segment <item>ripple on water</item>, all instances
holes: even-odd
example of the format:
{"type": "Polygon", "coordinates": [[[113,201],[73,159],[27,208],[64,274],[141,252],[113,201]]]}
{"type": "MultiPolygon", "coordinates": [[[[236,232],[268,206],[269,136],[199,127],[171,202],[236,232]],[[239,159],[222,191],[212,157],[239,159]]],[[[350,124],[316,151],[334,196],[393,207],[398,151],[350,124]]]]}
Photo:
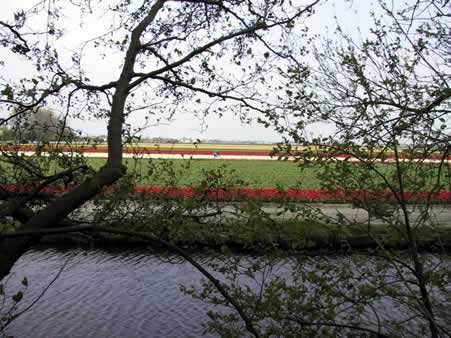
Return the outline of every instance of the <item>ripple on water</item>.
{"type": "MultiPolygon", "coordinates": [[[[24,276],[28,278],[30,286],[23,300],[24,305],[32,301],[51,280],[62,266],[67,264],[61,275],[33,309],[14,321],[7,333],[16,337],[198,337],[203,333],[200,323],[208,320],[206,313],[214,307],[180,293],[179,285],[199,285],[201,277],[199,273],[188,263],[174,264],[174,257],[162,253],[154,254],[148,252],[122,251],[113,253],[100,250],[90,250],[74,249],[66,250],[48,249],[29,251],[17,261],[7,285],[7,292],[11,295],[17,291],[24,276]]],[[[384,301],[380,305],[386,312],[381,313],[383,318],[402,318],[411,316],[384,301]]],[[[273,273],[289,278],[292,261],[288,258],[282,258],[273,273]]],[[[348,256],[327,258],[334,264],[349,261],[348,256]]],[[[243,256],[244,261],[255,262],[256,257],[243,256]]],[[[200,258],[204,263],[211,258],[200,258]]],[[[302,269],[309,269],[308,262],[302,269]]],[[[365,267],[371,269],[370,263],[365,267]]]]}
{"type": "Polygon", "coordinates": [[[67,265],[59,278],[40,301],[29,311],[12,323],[7,333],[19,337],[151,337],[196,337],[202,333],[201,322],[207,319],[206,312],[209,310],[204,303],[183,295],[179,290],[180,283],[193,284],[199,283],[200,277],[193,267],[186,264],[167,264],[160,258],[147,254],[126,253],[113,254],[98,250],[77,250],[61,251],[51,249],[42,251],[30,251],[17,262],[13,270],[16,278],[11,278],[9,285],[11,291],[17,288],[22,277],[26,275],[31,285],[23,302],[35,298],[67,260],[67,265]]]}

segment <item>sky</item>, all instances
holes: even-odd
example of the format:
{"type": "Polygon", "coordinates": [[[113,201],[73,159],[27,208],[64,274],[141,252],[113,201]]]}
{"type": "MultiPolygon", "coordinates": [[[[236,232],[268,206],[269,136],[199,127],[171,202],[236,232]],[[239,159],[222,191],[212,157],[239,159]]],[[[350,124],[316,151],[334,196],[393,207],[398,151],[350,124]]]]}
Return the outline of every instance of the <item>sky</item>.
{"type": "MultiPolygon", "coordinates": [[[[211,114],[202,122],[190,113],[177,113],[171,121],[164,121],[149,127],[142,132],[142,136],[153,137],[180,138],[185,137],[193,139],[221,139],[227,141],[244,141],[267,142],[273,143],[281,141],[281,136],[270,128],[265,128],[254,121],[249,124],[241,123],[238,117],[226,113],[221,119],[211,114]]],[[[335,29],[335,22],[334,17],[338,17],[345,30],[352,34],[356,31],[356,27],[364,28],[368,26],[369,19],[368,12],[373,6],[372,2],[368,1],[331,0],[324,3],[316,8],[316,13],[310,18],[306,22],[311,34],[320,34],[324,36],[335,29]]],[[[110,60],[101,60],[98,55],[88,54],[83,61],[88,68],[91,80],[99,83],[112,81],[119,73],[119,68],[109,66],[118,61],[118,55],[109,55],[110,60]]],[[[70,50],[77,50],[84,38],[93,35],[104,22],[100,21],[84,22],[83,31],[69,29],[67,34],[59,42],[69,56],[70,50]]],[[[4,49],[0,48],[0,60],[5,60],[5,66],[0,66],[1,76],[16,80],[34,71],[19,58],[6,53],[4,49]]],[[[82,130],[83,134],[92,136],[106,134],[106,125],[104,121],[92,120],[74,120],[70,120],[70,127],[82,130]]],[[[0,14],[0,19],[7,20],[15,10],[22,8],[26,9],[35,4],[37,0],[16,0],[2,3],[2,10],[0,14]]],[[[325,124],[312,125],[306,133],[321,134],[326,135],[331,132],[331,128],[325,124]]],[[[132,118],[131,123],[139,127],[144,122],[138,118],[132,118]]]]}

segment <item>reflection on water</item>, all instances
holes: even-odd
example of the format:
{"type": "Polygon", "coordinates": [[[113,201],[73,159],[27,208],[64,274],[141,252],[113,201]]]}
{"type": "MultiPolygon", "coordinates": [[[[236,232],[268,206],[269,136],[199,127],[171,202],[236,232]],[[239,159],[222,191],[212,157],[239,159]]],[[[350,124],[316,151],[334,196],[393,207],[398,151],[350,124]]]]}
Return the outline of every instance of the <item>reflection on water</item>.
{"type": "Polygon", "coordinates": [[[133,252],[109,253],[99,250],[76,250],[60,251],[49,249],[42,251],[30,251],[19,260],[14,267],[13,278],[7,283],[10,290],[18,286],[23,277],[27,276],[30,286],[24,298],[24,302],[33,300],[49,282],[63,264],[67,263],[62,274],[41,300],[29,311],[12,323],[7,333],[19,337],[196,337],[202,334],[201,322],[207,319],[206,313],[210,308],[205,304],[181,293],[178,286],[182,283],[198,285],[200,278],[199,274],[189,264],[168,264],[169,256],[165,257],[133,252]]]}

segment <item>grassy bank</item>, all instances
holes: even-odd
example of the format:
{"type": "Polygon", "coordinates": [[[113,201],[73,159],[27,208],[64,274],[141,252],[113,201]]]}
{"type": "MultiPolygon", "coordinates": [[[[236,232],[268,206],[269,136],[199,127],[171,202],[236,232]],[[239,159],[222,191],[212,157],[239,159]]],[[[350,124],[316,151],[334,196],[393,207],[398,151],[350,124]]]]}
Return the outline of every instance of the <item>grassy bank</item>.
{"type": "MultiPolygon", "coordinates": [[[[309,253],[332,253],[353,250],[365,250],[377,248],[377,243],[383,243],[385,248],[398,249],[407,249],[407,241],[399,232],[384,225],[373,225],[370,236],[366,228],[341,226],[307,221],[280,221],[268,223],[261,222],[257,224],[247,223],[233,223],[221,226],[217,225],[193,223],[186,223],[176,229],[169,229],[165,234],[165,240],[187,249],[213,248],[219,250],[237,249],[256,253],[263,252],[267,253],[279,250],[290,252],[309,253]]],[[[43,239],[43,243],[59,243],[63,242],[74,245],[88,245],[134,247],[140,244],[144,246],[150,244],[133,238],[99,233],[87,233],[85,234],[72,234],[47,236],[43,239]]],[[[447,251],[451,250],[451,227],[436,227],[416,231],[417,243],[421,250],[430,252],[447,251]]],[[[141,229],[136,229],[127,225],[127,231],[144,231],[141,229]]],[[[149,234],[156,234],[152,230],[143,232],[149,234]]],[[[158,246],[157,241],[151,246],[158,246]]]]}

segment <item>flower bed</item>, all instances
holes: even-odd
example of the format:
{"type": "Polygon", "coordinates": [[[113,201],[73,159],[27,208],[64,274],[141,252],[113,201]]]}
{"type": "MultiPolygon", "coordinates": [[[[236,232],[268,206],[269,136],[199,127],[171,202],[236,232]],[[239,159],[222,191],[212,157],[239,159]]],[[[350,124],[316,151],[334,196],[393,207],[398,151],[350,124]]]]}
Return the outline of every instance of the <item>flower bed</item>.
{"type": "MultiPolygon", "coordinates": [[[[334,192],[320,189],[314,190],[289,190],[281,191],[277,189],[262,189],[240,188],[221,189],[215,188],[197,189],[189,187],[136,187],[128,194],[138,196],[142,194],[146,195],[163,196],[198,196],[203,195],[211,198],[229,200],[237,200],[249,198],[256,198],[270,201],[281,199],[291,199],[303,201],[307,200],[340,201],[347,201],[353,199],[368,199],[395,200],[395,195],[389,191],[375,191],[359,190],[346,193],[340,190],[334,192]]],[[[404,199],[411,201],[423,201],[427,200],[442,201],[451,201],[451,191],[439,191],[437,192],[425,191],[423,192],[404,192],[404,199]]],[[[30,193],[35,191],[36,187],[28,185],[22,185],[8,184],[1,187],[10,192],[19,192],[30,193]]],[[[54,186],[42,189],[38,192],[46,194],[53,194],[66,193],[71,190],[71,186],[54,186]]],[[[110,194],[114,192],[114,187],[108,187],[104,190],[104,194],[110,194]]]]}
{"type": "MultiPolygon", "coordinates": [[[[292,190],[280,191],[277,189],[258,189],[242,188],[220,189],[205,189],[199,192],[192,188],[186,187],[179,188],[163,187],[134,187],[135,193],[154,194],[162,194],[172,196],[194,196],[197,194],[205,194],[209,197],[216,197],[228,199],[234,197],[257,198],[271,199],[290,198],[304,200],[336,200],[359,199],[368,198],[373,199],[394,200],[395,196],[392,192],[383,190],[379,192],[362,190],[357,191],[353,191],[348,194],[341,190],[334,192],[319,189],[315,190],[292,190]]],[[[451,200],[451,191],[443,191],[435,192],[425,191],[423,192],[404,192],[405,199],[410,200],[451,200]]]]}
{"type": "MultiPolygon", "coordinates": [[[[215,149],[209,150],[183,150],[153,149],[125,148],[123,151],[124,154],[161,154],[184,155],[206,155],[213,156],[216,151],[215,149]]],[[[223,149],[220,150],[220,155],[229,156],[241,156],[245,157],[250,156],[265,156],[275,159],[282,154],[262,151],[238,151],[223,149]]],[[[98,148],[76,147],[65,147],[57,149],[63,152],[96,153],[102,154],[104,153],[108,153],[108,148],[104,147],[98,148]]],[[[0,146],[0,151],[15,151],[34,152],[38,149],[35,147],[20,147],[0,146]]],[[[354,156],[347,154],[340,154],[318,153],[318,155],[323,158],[344,158],[355,159],[354,156]]],[[[451,156],[447,156],[444,158],[438,155],[431,155],[429,156],[413,156],[414,159],[442,160],[451,161],[451,156]]],[[[396,156],[392,154],[384,154],[385,160],[392,160],[396,158],[396,156]]],[[[57,150],[56,148],[46,147],[39,150],[49,152],[57,150]]],[[[413,159],[410,157],[402,154],[397,157],[403,159],[413,159]]],[[[380,154],[370,154],[369,158],[379,158],[380,154]]],[[[296,153],[292,153],[288,156],[296,156],[296,153]]]]}

